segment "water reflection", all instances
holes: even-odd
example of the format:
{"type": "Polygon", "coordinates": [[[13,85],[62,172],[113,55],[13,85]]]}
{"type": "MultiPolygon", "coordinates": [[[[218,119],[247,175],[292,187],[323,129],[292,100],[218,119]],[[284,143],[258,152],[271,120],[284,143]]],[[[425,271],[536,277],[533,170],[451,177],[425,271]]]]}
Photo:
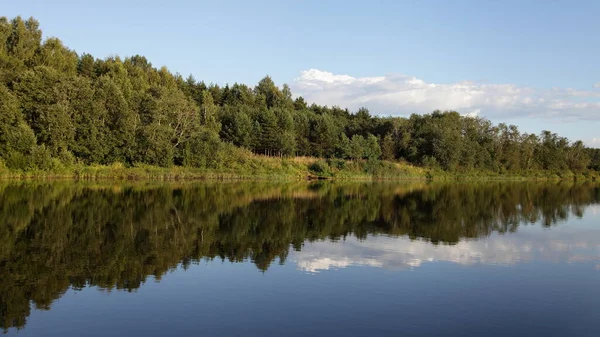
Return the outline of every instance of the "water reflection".
{"type": "Polygon", "coordinates": [[[600,202],[600,189],[594,184],[568,184],[498,183],[441,185],[370,183],[353,184],[321,183],[317,184],[211,183],[175,185],[136,184],[108,186],[100,184],[25,183],[0,185],[0,325],[3,329],[25,326],[32,302],[36,308],[46,309],[70,288],[79,289],[88,286],[132,291],[140,287],[150,275],[159,281],[165,273],[181,264],[185,269],[196,261],[218,259],[236,262],[251,261],[261,271],[266,272],[273,262],[285,263],[290,258],[303,271],[314,272],[353,265],[375,266],[393,269],[416,267],[428,261],[448,261],[463,264],[483,263],[508,264],[537,259],[567,261],[598,260],[600,236],[594,229],[569,231],[569,226],[528,232],[528,228],[550,228],[572,217],[582,217],[586,208],[600,202]]]}
{"type": "Polygon", "coordinates": [[[382,236],[371,236],[364,240],[350,238],[339,244],[332,244],[325,242],[315,242],[306,244],[301,251],[293,253],[291,257],[300,271],[315,272],[352,266],[366,266],[397,270],[418,267],[427,262],[450,262],[463,265],[485,264],[506,265],[513,265],[520,262],[545,261],[561,263],[592,262],[600,263],[600,230],[584,230],[572,232],[556,229],[551,231],[538,230],[505,235],[493,234],[489,237],[478,240],[465,240],[453,245],[432,245],[426,241],[382,236]]]}

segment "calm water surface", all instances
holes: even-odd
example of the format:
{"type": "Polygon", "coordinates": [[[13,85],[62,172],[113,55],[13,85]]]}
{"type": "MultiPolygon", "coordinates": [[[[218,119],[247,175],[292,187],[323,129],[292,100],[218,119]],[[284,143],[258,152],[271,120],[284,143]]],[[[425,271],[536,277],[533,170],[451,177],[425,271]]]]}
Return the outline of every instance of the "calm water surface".
{"type": "Polygon", "coordinates": [[[600,336],[600,189],[598,185],[558,183],[415,184],[370,183],[276,184],[257,183],[115,184],[24,183],[0,185],[0,330],[9,336],[469,336],[600,336]]]}

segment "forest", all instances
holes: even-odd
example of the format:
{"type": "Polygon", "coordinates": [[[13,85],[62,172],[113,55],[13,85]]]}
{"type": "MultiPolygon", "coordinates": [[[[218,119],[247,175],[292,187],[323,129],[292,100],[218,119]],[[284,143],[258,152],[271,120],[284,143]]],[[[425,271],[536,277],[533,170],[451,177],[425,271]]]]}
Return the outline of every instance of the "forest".
{"type": "Polygon", "coordinates": [[[452,172],[478,171],[519,174],[536,171],[581,173],[600,170],[600,149],[587,148],[582,141],[571,141],[550,131],[533,134],[522,133],[515,125],[495,124],[484,118],[463,116],[455,111],[434,111],[429,114],[400,117],[373,116],[366,107],[354,112],[337,106],[320,106],[293,95],[288,85],[277,86],[268,75],[253,87],[239,83],[221,86],[171,72],[166,67],[156,68],[143,56],[97,58],[88,54],[78,54],[53,37],[43,39],[39,23],[34,19],[1,17],[0,22],[0,168],[16,171],[51,171],[75,165],[122,165],[127,168],[142,165],[215,169],[242,166],[260,156],[284,158],[301,156],[351,162],[387,161],[452,172]]]}
{"type": "Polygon", "coordinates": [[[33,306],[38,309],[47,309],[69,289],[92,287],[133,291],[143,285],[151,275],[158,280],[170,270],[177,267],[188,268],[197,263],[207,261],[251,262],[265,273],[276,262],[284,263],[291,249],[302,250],[306,242],[325,240],[342,240],[351,236],[368,241],[372,235],[403,236],[437,245],[453,245],[467,238],[475,239],[489,236],[493,233],[512,233],[524,226],[554,227],[572,217],[582,217],[589,205],[597,205],[600,200],[600,188],[593,182],[522,183],[490,182],[475,184],[416,183],[402,185],[382,183],[330,182],[308,183],[303,182],[274,184],[261,182],[228,183],[224,182],[167,184],[150,185],[142,182],[120,184],[73,183],[69,182],[0,184],[0,269],[2,277],[0,284],[0,330],[24,326],[33,306]]]}

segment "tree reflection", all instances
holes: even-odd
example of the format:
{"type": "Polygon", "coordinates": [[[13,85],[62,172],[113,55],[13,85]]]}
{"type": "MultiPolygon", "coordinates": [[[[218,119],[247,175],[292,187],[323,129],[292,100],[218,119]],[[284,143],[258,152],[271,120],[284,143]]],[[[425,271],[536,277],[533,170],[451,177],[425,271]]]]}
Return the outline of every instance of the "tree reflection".
{"type": "Polygon", "coordinates": [[[536,223],[549,227],[572,216],[582,217],[585,206],[600,201],[600,188],[594,184],[545,183],[421,184],[402,185],[382,183],[320,183],[316,184],[212,183],[176,185],[125,185],[111,186],[90,184],[23,183],[0,185],[0,324],[3,329],[23,327],[30,312],[30,303],[44,310],[70,288],[79,289],[89,286],[130,291],[139,288],[151,274],[158,280],[168,271],[180,265],[184,268],[202,260],[222,259],[233,262],[251,261],[263,272],[275,261],[284,263],[290,248],[301,250],[305,241],[345,239],[349,234],[365,240],[370,233],[426,240],[434,244],[453,244],[464,238],[478,238],[496,232],[513,232],[521,225],[536,223]]]}

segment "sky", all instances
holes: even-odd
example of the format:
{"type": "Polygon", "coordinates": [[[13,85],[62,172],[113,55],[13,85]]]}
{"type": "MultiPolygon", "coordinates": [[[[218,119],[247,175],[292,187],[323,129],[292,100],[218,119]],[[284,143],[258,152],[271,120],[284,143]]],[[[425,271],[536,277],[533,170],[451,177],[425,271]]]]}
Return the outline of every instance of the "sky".
{"type": "Polygon", "coordinates": [[[192,74],[196,79],[223,85],[237,82],[253,85],[267,74],[278,84],[288,83],[296,96],[301,95],[309,102],[346,107],[353,111],[364,106],[376,115],[408,116],[413,113],[428,113],[436,109],[458,111],[465,115],[485,117],[496,123],[516,124],[522,132],[535,133],[548,129],[572,140],[582,139],[588,146],[600,147],[600,68],[598,64],[600,52],[600,1],[509,0],[497,1],[399,1],[311,1],[191,1],[147,1],[1,0],[0,15],[11,17],[19,15],[38,19],[45,37],[57,37],[78,53],[90,53],[96,57],[144,55],[157,67],[164,66],[185,76],[192,74]]]}

